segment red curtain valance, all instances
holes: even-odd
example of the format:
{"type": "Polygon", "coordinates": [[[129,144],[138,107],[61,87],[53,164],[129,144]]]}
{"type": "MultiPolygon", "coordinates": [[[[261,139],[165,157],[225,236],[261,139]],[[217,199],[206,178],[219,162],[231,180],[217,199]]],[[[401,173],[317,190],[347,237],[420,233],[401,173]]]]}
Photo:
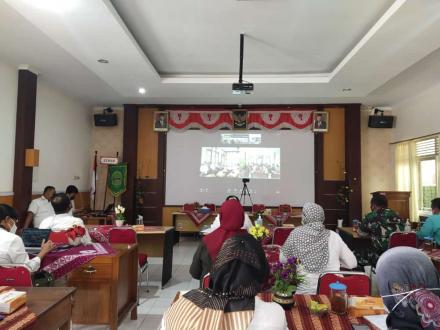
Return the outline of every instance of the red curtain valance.
{"type": "MultiPolygon", "coordinates": [[[[275,110],[263,109],[265,110],[251,111],[247,111],[247,129],[309,129],[313,121],[313,110],[275,110]]],[[[212,130],[227,129],[233,129],[233,119],[231,110],[206,110],[202,111],[188,110],[174,110],[169,112],[169,127],[182,130],[193,129],[208,129],[212,130]]]]}

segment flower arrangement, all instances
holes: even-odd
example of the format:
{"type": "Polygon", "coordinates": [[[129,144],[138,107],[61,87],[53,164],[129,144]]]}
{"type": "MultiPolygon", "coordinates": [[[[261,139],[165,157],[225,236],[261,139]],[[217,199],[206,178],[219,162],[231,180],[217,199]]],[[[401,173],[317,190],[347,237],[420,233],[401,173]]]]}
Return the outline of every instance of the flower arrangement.
{"type": "Polygon", "coordinates": [[[125,214],[124,216],[125,210],[125,208],[123,206],[119,205],[118,204],[115,208],[116,220],[125,220],[125,214]]]}
{"type": "Polygon", "coordinates": [[[265,237],[269,236],[269,230],[265,227],[264,226],[259,224],[255,224],[255,225],[250,227],[249,230],[249,232],[255,239],[260,240],[264,239],[265,237]]]}
{"type": "Polygon", "coordinates": [[[304,276],[298,275],[297,268],[299,264],[299,260],[295,257],[291,257],[284,263],[278,262],[272,266],[272,274],[275,280],[272,289],[273,292],[288,295],[292,295],[296,290],[298,285],[304,282],[304,276]]]}

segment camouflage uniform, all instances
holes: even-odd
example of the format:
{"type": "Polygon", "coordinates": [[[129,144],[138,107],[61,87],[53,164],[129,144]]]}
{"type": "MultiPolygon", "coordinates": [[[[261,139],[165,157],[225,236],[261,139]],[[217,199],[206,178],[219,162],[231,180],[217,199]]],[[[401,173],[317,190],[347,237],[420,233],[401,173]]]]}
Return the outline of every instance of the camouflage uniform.
{"type": "Polygon", "coordinates": [[[400,231],[404,231],[404,224],[397,213],[390,209],[382,209],[384,210],[373,211],[367,214],[360,225],[360,235],[368,235],[371,239],[372,247],[371,251],[364,251],[361,253],[357,253],[358,263],[362,265],[371,265],[375,266],[380,255],[388,249],[388,244],[391,233],[400,231]]]}

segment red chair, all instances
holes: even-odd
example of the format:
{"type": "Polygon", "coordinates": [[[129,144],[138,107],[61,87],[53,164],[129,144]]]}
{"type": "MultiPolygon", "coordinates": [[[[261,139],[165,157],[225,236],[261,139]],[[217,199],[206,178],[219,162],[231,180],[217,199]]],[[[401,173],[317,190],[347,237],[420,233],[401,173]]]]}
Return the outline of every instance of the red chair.
{"type": "Polygon", "coordinates": [[[195,210],[195,204],[193,203],[185,203],[183,206],[183,212],[191,212],[195,210]]]}
{"type": "Polygon", "coordinates": [[[272,244],[283,246],[284,244],[294,227],[276,227],[274,230],[273,235],[272,244]]]}
{"type": "Polygon", "coordinates": [[[318,281],[317,294],[330,295],[330,290],[329,285],[337,281],[346,285],[348,295],[365,296],[370,295],[371,291],[371,286],[370,279],[365,273],[359,272],[342,272],[329,272],[321,274],[318,281]]]}
{"type": "Polygon", "coordinates": [[[390,235],[389,240],[389,244],[388,249],[395,247],[401,246],[405,246],[417,248],[417,236],[415,232],[394,232],[390,235]]]}
{"type": "Polygon", "coordinates": [[[252,207],[252,213],[262,213],[265,209],[265,205],[263,204],[253,204],[252,207]]]}
{"type": "Polygon", "coordinates": [[[290,213],[292,212],[291,205],[287,204],[283,204],[279,205],[279,212],[282,213],[290,213]]]}
{"type": "Polygon", "coordinates": [[[204,206],[210,209],[211,212],[215,212],[216,211],[216,207],[215,204],[210,203],[206,203],[204,206]]]}
{"type": "Polygon", "coordinates": [[[203,289],[208,288],[209,288],[210,280],[210,273],[208,273],[203,277],[202,282],[202,287],[203,289]]]}
{"type": "Polygon", "coordinates": [[[281,246],[271,244],[273,245],[264,245],[263,247],[264,253],[265,251],[266,258],[269,264],[270,265],[274,264],[278,262],[280,257],[281,246]]]}
{"type": "Polygon", "coordinates": [[[14,265],[6,266],[4,265],[0,267],[0,286],[23,287],[32,287],[32,283],[31,274],[29,270],[24,266],[20,266],[14,265]]]}
{"type": "MultiPolygon", "coordinates": [[[[137,244],[137,239],[136,232],[130,227],[126,228],[114,228],[110,230],[109,235],[109,244],[137,244]]],[[[140,274],[139,279],[139,286],[141,286],[142,280],[142,275],[146,270],[147,278],[147,292],[148,290],[149,277],[148,268],[148,255],[146,254],[139,253],[138,256],[140,274]]]]}

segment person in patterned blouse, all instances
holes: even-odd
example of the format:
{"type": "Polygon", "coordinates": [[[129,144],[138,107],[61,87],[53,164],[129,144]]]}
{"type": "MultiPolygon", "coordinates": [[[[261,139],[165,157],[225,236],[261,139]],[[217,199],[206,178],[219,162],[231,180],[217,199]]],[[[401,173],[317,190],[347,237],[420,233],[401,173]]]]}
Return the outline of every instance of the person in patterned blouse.
{"type": "Polygon", "coordinates": [[[391,233],[405,230],[404,229],[404,224],[397,212],[388,208],[388,202],[386,196],[379,194],[373,194],[370,204],[371,212],[365,216],[359,228],[359,236],[368,236],[371,238],[372,246],[372,250],[365,253],[359,258],[362,260],[358,260],[360,264],[366,264],[375,266],[380,255],[388,249],[388,244],[391,233]]]}

